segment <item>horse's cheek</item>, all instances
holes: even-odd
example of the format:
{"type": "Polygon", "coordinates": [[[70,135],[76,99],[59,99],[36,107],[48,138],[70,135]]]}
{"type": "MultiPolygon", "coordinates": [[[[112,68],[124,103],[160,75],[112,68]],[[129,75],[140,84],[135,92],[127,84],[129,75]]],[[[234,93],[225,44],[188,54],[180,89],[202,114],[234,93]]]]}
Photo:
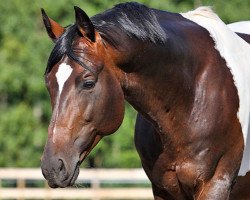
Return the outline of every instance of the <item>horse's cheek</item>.
{"type": "Polygon", "coordinates": [[[121,88],[116,79],[112,77],[112,74],[106,82],[106,86],[102,91],[102,96],[103,100],[101,103],[100,108],[100,112],[102,120],[101,127],[103,134],[107,135],[110,134],[114,133],[120,126],[123,120],[124,114],[124,96],[121,88]]]}

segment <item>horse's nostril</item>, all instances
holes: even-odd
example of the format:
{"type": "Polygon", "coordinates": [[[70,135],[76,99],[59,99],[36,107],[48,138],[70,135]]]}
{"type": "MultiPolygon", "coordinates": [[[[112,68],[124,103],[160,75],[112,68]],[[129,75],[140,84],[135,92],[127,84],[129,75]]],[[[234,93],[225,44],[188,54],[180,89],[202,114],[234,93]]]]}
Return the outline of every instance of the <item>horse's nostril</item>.
{"type": "Polygon", "coordinates": [[[63,159],[59,159],[58,162],[58,170],[57,168],[58,178],[62,181],[64,181],[68,179],[69,175],[69,173],[67,171],[66,164],[64,160],[63,159]]]}
{"type": "Polygon", "coordinates": [[[59,159],[58,162],[59,162],[58,167],[59,172],[65,171],[65,167],[64,163],[62,159],[59,159]]]}

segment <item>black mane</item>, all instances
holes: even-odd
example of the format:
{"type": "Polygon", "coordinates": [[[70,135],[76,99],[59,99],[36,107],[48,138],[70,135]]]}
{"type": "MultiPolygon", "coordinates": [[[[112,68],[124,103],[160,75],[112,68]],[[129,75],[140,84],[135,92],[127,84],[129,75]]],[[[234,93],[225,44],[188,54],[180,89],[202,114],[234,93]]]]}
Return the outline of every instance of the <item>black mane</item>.
{"type": "MultiPolygon", "coordinates": [[[[167,37],[165,33],[160,25],[158,21],[154,10],[149,8],[144,5],[134,2],[129,3],[124,3],[116,5],[115,7],[104,12],[96,15],[91,18],[91,20],[95,28],[100,34],[103,38],[106,41],[118,49],[118,44],[120,44],[122,40],[121,35],[125,34],[132,38],[143,41],[147,41],[151,42],[155,44],[165,44],[167,37]]],[[[65,32],[63,34],[57,41],[53,50],[48,60],[48,64],[46,69],[45,74],[49,73],[54,65],[60,61],[65,54],[71,59],[78,63],[85,68],[90,71],[92,71],[90,67],[84,62],[83,58],[80,58],[74,54],[72,47],[73,40],[80,34],[75,24],[67,27],[65,32]]]]}
{"type": "Polygon", "coordinates": [[[121,33],[126,34],[131,38],[135,38],[139,40],[146,41],[150,41],[154,43],[165,43],[166,39],[166,35],[159,23],[155,14],[154,10],[143,5],[135,2],[129,3],[124,3],[116,5],[115,7],[100,14],[93,16],[91,20],[94,26],[104,39],[112,45],[117,46],[121,41],[121,33]]]}

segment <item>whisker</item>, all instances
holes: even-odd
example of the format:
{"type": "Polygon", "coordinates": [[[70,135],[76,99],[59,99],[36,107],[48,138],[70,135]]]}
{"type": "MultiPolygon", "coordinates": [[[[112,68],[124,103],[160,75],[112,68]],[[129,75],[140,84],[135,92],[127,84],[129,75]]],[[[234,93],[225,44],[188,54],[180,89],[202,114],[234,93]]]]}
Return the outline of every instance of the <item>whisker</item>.
{"type": "Polygon", "coordinates": [[[75,183],[73,186],[76,188],[86,188],[86,186],[82,183],[83,184],[79,183],[75,183]]]}

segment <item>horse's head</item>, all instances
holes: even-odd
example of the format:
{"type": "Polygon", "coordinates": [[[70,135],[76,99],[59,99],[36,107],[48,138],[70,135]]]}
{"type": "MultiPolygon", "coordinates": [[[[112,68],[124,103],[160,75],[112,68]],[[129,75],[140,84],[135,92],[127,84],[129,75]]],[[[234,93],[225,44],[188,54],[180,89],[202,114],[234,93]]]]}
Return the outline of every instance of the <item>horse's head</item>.
{"type": "Polygon", "coordinates": [[[48,17],[42,9],[43,20],[49,36],[56,44],[50,56],[45,74],[45,82],[50,95],[53,113],[48,130],[48,138],[41,161],[41,167],[44,175],[51,187],[65,187],[73,184],[78,176],[80,164],[100,140],[103,137],[116,131],[119,127],[122,121],[124,113],[124,96],[120,85],[113,71],[107,66],[112,65],[101,38],[88,17],[81,9],[75,7],[76,19],[76,23],[68,28],[64,28],[48,17]]]}

